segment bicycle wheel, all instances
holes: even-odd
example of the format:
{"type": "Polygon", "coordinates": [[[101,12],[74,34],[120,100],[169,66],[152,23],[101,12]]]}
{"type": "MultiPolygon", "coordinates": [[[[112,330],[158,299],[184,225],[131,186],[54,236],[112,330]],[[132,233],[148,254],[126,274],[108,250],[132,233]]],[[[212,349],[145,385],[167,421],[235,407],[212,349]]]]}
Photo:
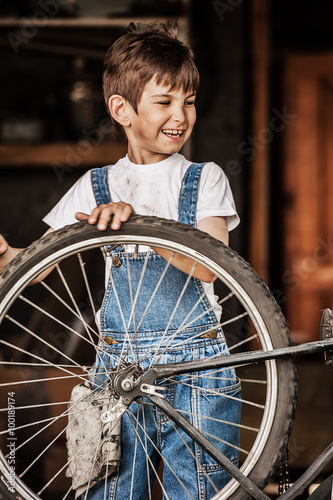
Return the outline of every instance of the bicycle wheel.
{"type": "MultiPolygon", "coordinates": [[[[105,247],[137,248],[148,255],[150,247],[167,249],[190,258],[196,263],[206,266],[215,276],[214,286],[222,311],[222,319],[215,327],[223,329],[230,353],[286,347],[291,343],[285,319],[268,289],[248,264],[233,251],[207,234],[179,223],[151,217],[133,216],[117,232],[110,229],[102,232],[87,223],[78,223],[47,235],[19,254],[0,275],[0,366],[1,374],[0,395],[0,469],[3,494],[6,499],[57,499],[74,498],[70,482],[65,473],[68,462],[65,440],[68,415],[68,404],[73,386],[87,379],[96,355],[112,354],[112,344],[101,343],[95,323],[95,317],[105,291],[104,263],[109,258],[105,247]],[[45,280],[34,286],[28,285],[51,265],[56,267],[45,280]]],[[[254,363],[235,368],[242,385],[242,413],[239,428],[241,437],[239,449],[241,471],[261,488],[266,484],[285,448],[291,429],[297,393],[296,371],[292,359],[274,359],[260,364],[254,363]]],[[[212,495],[212,499],[245,499],[249,496],[232,477],[227,485],[212,495]]],[[[137,312],[138,296],[129,286],[130,294],[127,315],[133,320],[137,312]]],[[[126,358],[127,352],[117,358],[117,365],[127,368],[126,358]]],[[[155,488],[164,490],[157,470],[153,470],[157,477],[155,488]]],[[[149,358],[158,362],[157,350],[153,346],[149,358]]],[[[210,440],[223,441],[223,436],[208,436],[210,440]]],[[[144,317],[135,317],[136,329],[144,317]]],[[[164,468],[172,470],[172,462],[164,463],[164,468]]],[[[142,316],[146,315],[153,297],[151,297],[142,316]]],[[[145,406],[144,399],[139,399],[136,404],[145,406]]],[[[163,273],[157,280],[159,286],[163,279],[163,273]]],[[[173,473],[177,482],[177,469],[173,473]]],[[[184,444],[184,453],[189,452],[184,444]]]]}

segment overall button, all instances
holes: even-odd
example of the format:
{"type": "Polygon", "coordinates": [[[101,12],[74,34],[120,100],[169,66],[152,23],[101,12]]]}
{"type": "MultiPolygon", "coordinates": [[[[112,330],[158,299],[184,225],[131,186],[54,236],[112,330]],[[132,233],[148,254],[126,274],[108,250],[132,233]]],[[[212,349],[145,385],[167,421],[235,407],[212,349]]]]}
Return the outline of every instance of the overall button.
{"type": "Polygon", "coordinates": [[[119,256],[114,256],[116,257],[112,257],[112,263],[114,267],[119,268],[122,264],[121,260],[119,256]]]}
{"type": "Polygon", "coordinates": [[[218,334],[217,330],[214,329],[212,330],[207,333],[202,335],[201,338],[210,337],[208,338],[214,339],[216,338],[218,334]]]}
{"type": "Polygon", "coordinates": [[[215,339],[216,338],[218,334],[217,330],[214,329],[209,332],[209,336],[211,339],[215,339]]]}
{"type": "Polygon", "coordinates": [[[111,345],[113,343],[118,343],[117,341],[113,340],[110,336],[106,336],[104,339],[105,342],[109,345],[111,345]]]}

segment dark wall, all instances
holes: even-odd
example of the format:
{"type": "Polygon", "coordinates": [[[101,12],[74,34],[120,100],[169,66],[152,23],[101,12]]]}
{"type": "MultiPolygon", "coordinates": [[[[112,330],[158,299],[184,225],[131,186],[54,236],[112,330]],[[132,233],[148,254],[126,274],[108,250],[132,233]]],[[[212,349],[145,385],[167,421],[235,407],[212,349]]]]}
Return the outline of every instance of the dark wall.
{"type": "Polygon", "coordinates": [[[275,0],[271,2],[271,28],[272,50],[298,50],[310,52],[321,50],[327,51],[333,49],[333,33],[332,29],[333,7],[333,3],[326,0],[292,0],[275,0]]]}
{"type": "Polygon", "coordinates": [[[54,171],[50,168],[17,168],[13,169],[0,169],[0,231],[8,240],[11,245],[15,247],[25,247],[45,233],[49,227],[41,220],[58,201],[61,196],[71,187],[81,174],[81,171],[73,172],[63,176],[61,184],[57,178],[54,171]]]}
{"type": "Polygon", "coordinates": [[[247,197],[248,193],[246,187],[249,171],[249,164],[239,152],[239,145],[247,135],[248,125],[251,110],[250,97],[248,26],[248,5],[244,2],[238,2],[238,6],[225,10],[220,6],[228,2],[203,2],[199,0],[194,0],[192,13],[193,43],[197,62],[201,75],[201,86],[197,105],[198,119],[194,133],[193,148],[193,158],[197,161],[214,161],[221,166],[228,176],[235,198],[238,211],[241,217],[241,225],[230,234],[230,245],[242,254],[246,253],[246,229],[248,225],[247,197]]]}

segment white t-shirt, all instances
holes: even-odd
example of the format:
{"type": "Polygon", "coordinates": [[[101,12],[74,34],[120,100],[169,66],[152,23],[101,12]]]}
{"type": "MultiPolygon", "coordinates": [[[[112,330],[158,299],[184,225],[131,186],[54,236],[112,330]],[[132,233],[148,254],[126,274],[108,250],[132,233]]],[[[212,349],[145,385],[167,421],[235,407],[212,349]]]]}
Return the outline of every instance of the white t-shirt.
{"type": "MultiPolygon", "coordinates": [[[[192,164],[185,157],[177,153],[158,163],[142,165],[132,163],[127,156],[119,160],[115,165],[111,165],[108,172],[109,188],[113,202],[123,201],[130,204],[137,214],[162,217],[167,219],[178,220],[178,202],[183,178],[188,168],[192,164]]],[[[200,180],[197,207],[197,216],[196,225],[203,218],[213,216],[221,216],[226,218],[229,232],[238,225],[239,219],[228,180],[221,168],[213,162],[208,162],[203,168],[200,180]]],[[[80,211],[89,215],[96,206],[96,202],[91,181],[91,172],[87,171],[62,198],[59,202],[46,216],[43,220],[51,227],[56,230],[76,222],[75,214],[80,211]]],[[[217,298],[214,294],[213,284],[202,283],[203,287],[218,319],[221,315],[221,308],[217,303],[217,298]]],[[[106,279],[110,270],[106,268],[106,279]]],[[[99,324],[99,313],[96,319],[99,324]]]]}
{"type": "MultiPolygon", "coordinates": [[[[123,201],[130,204],[137,214],[162,217],[168,219],[178,220],[178,203],[182,180],[191,162],[187,160],[181,154],[174,154],[162,161],[154,164],[139,165],[132,163],[127,156],[119,160],[116,164],[109,167],[109,188],[113,202],[123,201]]],[[[221,216],[226,218],[229,232],[238,225],[239,219],[228,180],[221,168],[214,163],[210,162],[204,166],[201,175],[197,208],[197,223],[203,218],[211,216],[221,216]]],[[[96,206],[96,202],[91,182],[91,174],[89,170],[80,178],[43,220],[55,230],[76,222],[75,213],[80,212],[90,214],[96,206]]]]}

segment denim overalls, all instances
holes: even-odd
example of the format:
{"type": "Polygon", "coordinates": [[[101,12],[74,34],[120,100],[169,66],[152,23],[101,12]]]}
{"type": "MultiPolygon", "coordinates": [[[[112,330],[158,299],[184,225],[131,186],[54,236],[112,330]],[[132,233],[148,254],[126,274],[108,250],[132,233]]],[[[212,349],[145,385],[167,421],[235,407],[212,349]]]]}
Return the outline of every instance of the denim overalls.
{"type": "MultiPolygon", "coordinates": [[[[103,353],[93,366],[98,379],[106,379],[104,366],[112,368],[117,364],[117,355],[126,352],[126,361],[131,363],[140,358],[140,367],[145,369],[153,362],[165,363],[186,361],[228,353],[223,333],[199,280],[191,277],[175,268],[154,252],[128,253],[120,252],[118,247],[112,251],[121,263],[120,267],[112,266],[100,314],[100,326],[102,338],[112,342],[109,348],[103,341],[103,353]],[[146,313],[146,308],[163,271],[165,275],[146,313]],[[217,336],[214,340],[208,335],[213,329],[217,336]],[[144,271],[143,288],[139,282],[144,271]],[[132,339],[133,347],[129,347],[128,338],[132,339]],[[135,314],[130,312],[135,301],[135,314]]],[[[175,429],[173,424],[145,398],[142,405],[134,401],[122,418],[122,458],[118,473],[110,477],[105,491],[105,484],[99,484],[91,489],[87,498],[97,500],[145,500],[149,498],[148,483],[153,484],[162,456],[164,464],[163,485],[170,500],[190,499],[207,500],[213,497],[229,479],[228,474],[184,433],[175,429]],[[151,459],[146,459],[146,450],[151,459]]],[[[227,422],[240,423],[240,385],[234,370],[230,368],[219,372],[214,371],[207,379],[201,372],[159,382],[168,389],[164,393],[173,406],[205,433],[218,448],[237,464],[239,452],[239,427],[227,422]]],[[[179,221],[195,227],[196,209],[202,164],[191,164],[184,177],[179,198],[179,221]]],[[[97,205],[111,201],[108,186],[108,167],[92,170],[92,182],[97,205]]]]}

